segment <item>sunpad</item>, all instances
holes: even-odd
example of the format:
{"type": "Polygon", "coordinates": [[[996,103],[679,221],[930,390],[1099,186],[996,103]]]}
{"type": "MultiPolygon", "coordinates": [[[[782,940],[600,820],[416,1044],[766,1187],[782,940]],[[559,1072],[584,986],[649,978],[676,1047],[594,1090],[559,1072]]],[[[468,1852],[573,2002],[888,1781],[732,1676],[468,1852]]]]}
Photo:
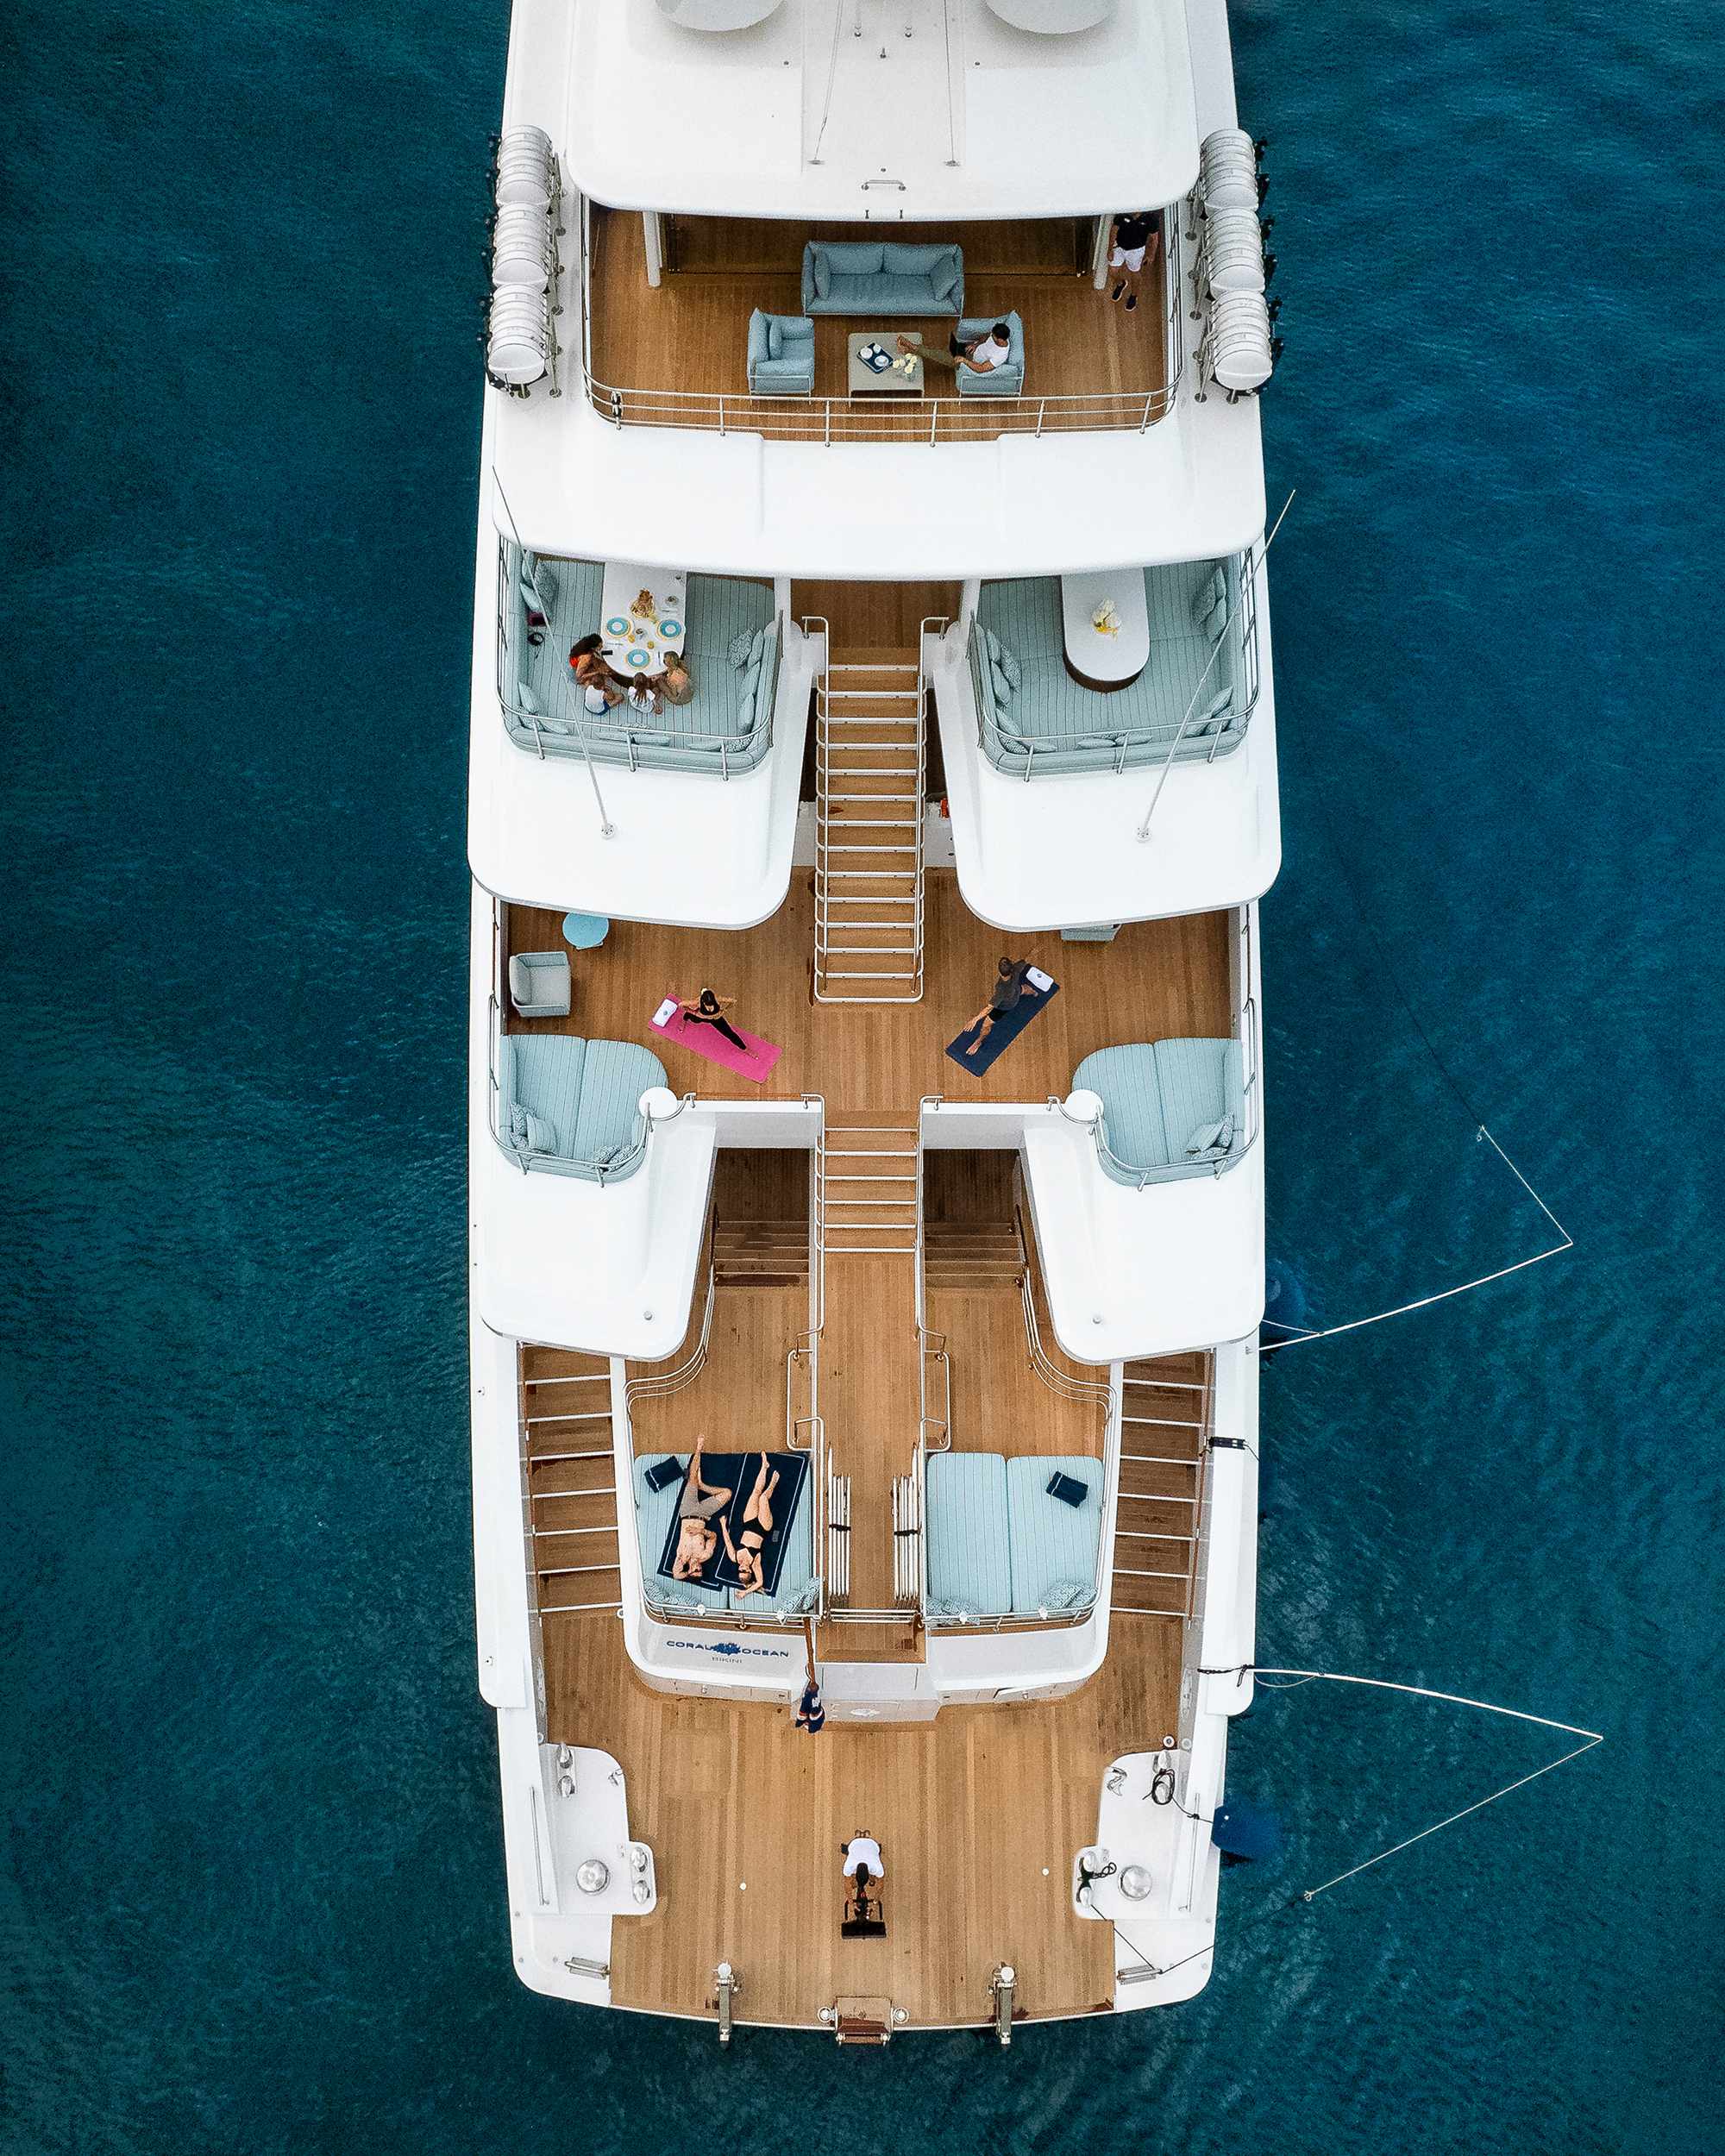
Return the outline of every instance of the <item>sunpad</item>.
{"type": "Polygon", "coordinates": [[[710,1023],[691,1022],[681,1009],[675,1009],[662,1025],[656,1017],[649,1025],[657,1036],[756,1082],[764,1082],[783,1052],[779,1046],[751,1035],[740,1026],[733,1028],[748,1044],[748,1053],[741,1052],[710,1023]]]}
{"type": "MultiPolygon", "coordinates": [[[[781,1476],[770,1501],[775,1524],[761,1553],[763,1583],[758,1590],[769,1595],[776,1592],[786,1555],[787,1539],[809,1472],[806,1455],[781,1451],[768,1454],[769,1482],[775,1469],[781,1476]]],[[[739,1543],[745,1511],[760,1469],[761,1453],[754,1451],[745,1454],[706,1454],[703,1463],[703,1476],[708,1484],[729,1486],[735,1493],[724,1514],[733,1545],[739,1543]]],[[[718,1549],[702,1568],[700,1581],[706,1587],[741,1588],[740,1575],[727,1552],[716,1513],[709,1522],[718,1537],[718,1549]]],[[[658,1568],[661,1576],[671,1580],[681,1526],[681,1520],[672,1517],[658,1568]]]]}
{"type": "Polygon", "coordinates": [[[977,1038],[977,1028],[966,1029],[946,1048],[946,1055],[969,1075],[982,1075],[1058,992],[1058,983],[1053,983],[1033,995],[1025,994],[1012,1010],[996,1016],[993,1025],[974,1055],[966,1054],[966,1048],[977,1038]]]}

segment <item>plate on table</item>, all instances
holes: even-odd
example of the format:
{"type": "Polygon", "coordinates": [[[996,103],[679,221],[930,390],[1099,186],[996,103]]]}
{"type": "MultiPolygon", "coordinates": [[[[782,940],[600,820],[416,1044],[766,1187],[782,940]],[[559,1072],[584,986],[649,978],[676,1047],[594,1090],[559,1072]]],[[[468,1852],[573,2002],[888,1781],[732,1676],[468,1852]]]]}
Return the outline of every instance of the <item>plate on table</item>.
{"type": "Polygon", "coordinates": [[[651,664],[651,653],[637,648],[630,650],[626,655],[625,663],[631,667],[644,667],[651,664]]]}
{"type": "Polygon", "coordinates": [[[666,619],[658,623],[658,633],[668,640],[674,640],[682,634],[682,624],[676,620],[666,619]]]}
{"type": "Polygon", "coordinates": [[[617,616],[607,619],[605,625],[605,634],[615,636],[628,636],[632,626],[626,617],[617,616]]]}

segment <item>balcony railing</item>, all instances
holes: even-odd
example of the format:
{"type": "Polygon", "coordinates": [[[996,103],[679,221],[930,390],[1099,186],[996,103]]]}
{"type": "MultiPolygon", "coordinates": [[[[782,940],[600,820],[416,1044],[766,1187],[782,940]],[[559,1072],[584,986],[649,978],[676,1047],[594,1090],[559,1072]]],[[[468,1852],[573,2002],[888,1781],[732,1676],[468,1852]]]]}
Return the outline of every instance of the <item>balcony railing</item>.
{"type": "Polygon", "coordinates": [[[591,290],[591,204],[580,198],[581,373],[593,411],[615,427],[642,426],[756,435],[773,441],[834,442],[982,442],[1002,437],[1073,432],[1147,432],[1176,402],[1185,360],[1182,313],[1183,244],[1178,204],[1164,216],[1163,386],[1145,392],[1095,392],[1036,396],[968,398],[957,396],[890,403],[876,398],[771,397],[612,385],[593,373],[591,290]]]}

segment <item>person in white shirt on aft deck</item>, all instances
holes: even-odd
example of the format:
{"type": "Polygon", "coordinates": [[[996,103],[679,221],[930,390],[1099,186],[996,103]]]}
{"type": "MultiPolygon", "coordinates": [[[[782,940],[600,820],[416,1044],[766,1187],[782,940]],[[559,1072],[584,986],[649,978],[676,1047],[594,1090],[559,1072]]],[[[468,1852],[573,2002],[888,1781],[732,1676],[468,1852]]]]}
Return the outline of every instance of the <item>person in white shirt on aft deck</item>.
{"type": "Polygon", "coordinates": [[[985,336],[962,346],[956,335],[950,337],[947,354],[914,343],[902,335],[897,339],[900,352],[919,353],[926,364],[950,368],[956,373],[962,368],[985,374],[1004,364],[1010,356],[1010,326],[1003,322],[996,322],[985,336]]]}
{"type": "Polygon", "coordinates": [[[878,1889],[884,1878],[880,1846],[872,1836],[859,1833],[844,1846],[844,1877],[853,1883],[855,1904],[858,1916],[863,1915],[863,1905],[869,1902],[870,1884],[878,1889]]]}

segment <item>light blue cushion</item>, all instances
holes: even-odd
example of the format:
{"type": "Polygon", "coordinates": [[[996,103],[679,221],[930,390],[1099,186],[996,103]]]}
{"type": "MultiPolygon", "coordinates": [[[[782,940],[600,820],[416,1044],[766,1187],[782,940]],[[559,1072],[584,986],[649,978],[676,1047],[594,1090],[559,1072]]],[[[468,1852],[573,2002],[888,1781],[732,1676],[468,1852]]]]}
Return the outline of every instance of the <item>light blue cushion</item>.
{"type": "Polygon", "coordinates": [[[812,262],[812,276],[816,294],[823,299],[827,298],[831,294],[832,271],[829,256],[824,248],[818,248],[814,250],[812,262]]]}
{"type": "Polygon", "coordinates": [[[850,242],[815,242],[817,269],[824,258],[834,276],[864,277],[879,274],[883,267],[884,246],[881,241],[850,242]]]}
{"type": "Polygon", "coordinates": [[[626,1152],[638,1142],[645,1128],[637,1109],[641,1093],[667,1084],[665,1068],[651,1052],[634,1044],[595,1039],[588,1044],[580,1087],[578,1113],[565,1150],[566,1156],[577,1161],[597,1162],[620,1150],[626,1152]]]}
{"type": "Polygon", "coordinates": [[[1021,685],[1022,673],[1018,658],[1005,646],[995,640],[994,661],[1004,674],[1012,690],[1015,692],[1021,685]]]}
{"type": "Polygon", "coordinates": [[[1074,1606],[1055,1597],[1057,1589],[1068,1595],[1076,1587],[1082,1600],[1094,1591],[1102,1507],[1103,1471],[1100,1461],[1082,1456],[1018,1457],[1006,1463],[1007,1501],[1010,1535],[1012,1608],[1014,1614],[1034,1615],[1040,1610],[1074,1606]],[[1047,1494],[1046,1484],[1057,1472],[1087,1484],[1088,1493],[1082,1505],[1074,1507],[1047,1494]]]}
{"type": "Polygon", "coordinates": [[[1189,1133],[1233,1113],[1238,1127],[1244,1126],[1244,1105],[1239,1044],[1230,1039],[1170,1039],[1156,1044],[1155,1058],[1166,1127],[1170,1136],[1170,1151],[1176,1146],[1182,1161],[1189,1133]]]}
{"type": "Polygon", "coordinates": [[[528,1111],[525,1116],[526,1130],[524,1142],[525,1150],[536,1153],[555,1154],[559,1150],[558,1131],[555,1125],[547,1119],[528,1111]]]}
{"type": "Polygon", "coordinates": [[[740,668],[746,667],[749,663],[753,648],[753,636],[750,630],[745,628],[737,631],[731,639],[726,648],[726,655],[731,666],[740,668]]]}
{"type": "Polygon", "coordinates": [[[930,274],[931,287],[935,299],[943,303],[950,299],[962,278],[962,257],[957,247],[941,250],[941,258],[932,268],[930,274]]]}
{"type": "Polygon", "coordinates": [[[756,711],[756,699],[754,692],[750,691],[743,695],[738,705],[734,730],[740,734],[748,731],[753,725],[756,711]]]}
{"type": "Polygon", "coordinates": [[[539,706],[528,684],[524,681],[518,681],[517,686],[517,707],[523,712],[534,715],[539,715],[539,706]]]}
{"type": "Polygon", "coordinates": [[[1008,1532],[1007,1463],[998,1453],[944,1452],[929,1456],[926,1476],[926,1544],[929,1596],[944,1604],[949,1614],[1002,1614],[1012,1607],[1012,1570],[1008,1532]]]}
{"type": "MultiPolygon", "coordinates": [[[[649,1598],[661,1606],[704,1611],[722,1610],[729,1608],[729,1593],[724,1587],[669,1580],[659,1575],[657,1569],[672,1520],[677,1516],[684,1484],[681,1479],[673,1481],[662,1491],[649,1489],[644,1478],[660,1456],[651,1453],[636,1458],[632,1478],[641,1565],[649,1598]]],[[[688,1457],[679,1455],[679,1464],[687,1473],[688,1457]]]]}
{"type": "Polygon", "coordinates": [[[565,1131],[574,1130],[578,1116],[586,1044],[574,1035],[505,1035],[501,1044],[499,1084],[503,1098],[549,1120],[565,1131]]]}
{"type": "Polygon", "coordinates": [[[775,317],[768,317],[768,358],[772,360],[779,360],[783,355],[783,331],[780,321],[775,317]]]}
{"type": "MultiPolygon", "coordinates": [[[[1103,1132],[1110,1152],[1128,1170],[1168,1166],[1171,1158],[1164,1123],[1155,1045],[1144,1044],[1119,1046],[1095,1052],[1082,1062],[1074,1075],[1073,1089],[1095,1091],[1104,1102],[1103,1132]]],[[[1191,1127],[1200,1118],[1189,1115],[1179,1125],[1182,1131],[1191,1127]]]]}
{"type": "Polygon", "coordinates": [[[775,317],[776,326],[780,332],[783,346],[787,347],[805,343],[812,343],[814,335],[814,323],[805,317],[775,317]]]}
{"type": "Polygon", "coordinates": [[[1010,702],[1013,692],[1013,685],[1000,659],[994,659],[990,664],[990,671],[997,706],[1010,702]]]}
{"type": "Polygon", "coordinates": [[[512,1144],[525,1148],[529,1127],[527,1109],[518,1101],[507,1103],[507,1133],[512,1144]]]}
{"type": "Polygon", "coordinates": [[[931,279],[937,268],[950,259],[951,250],[949,244],[914,244],[888,242],[883,245],[881,266],[886,273],[898,277],[931,279]]]}

